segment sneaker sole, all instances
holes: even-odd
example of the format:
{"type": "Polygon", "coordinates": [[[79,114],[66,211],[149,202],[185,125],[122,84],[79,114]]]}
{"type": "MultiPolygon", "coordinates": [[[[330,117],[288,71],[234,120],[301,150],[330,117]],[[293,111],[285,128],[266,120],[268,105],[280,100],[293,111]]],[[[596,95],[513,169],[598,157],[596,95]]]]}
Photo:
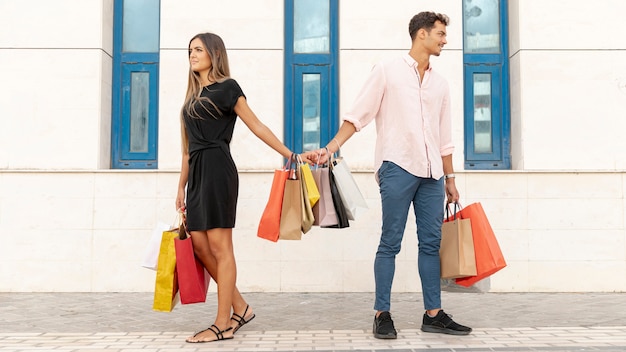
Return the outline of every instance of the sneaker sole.
{"type": "Polygon", "coordinates": [[[379,334],[374,333],[374,337],[378,339],[397,339],[397,335],[392,335],[394,334],[389,335],[385,335],[379,334]]]}
{"type": "Polygon", "coordinates": [[[459,331],[445,328],[441,328],[432,326],[424,326],[424,324],[421,328],[422,331],[432,333],[440,333],[454,335],[468,335],[471,333],[471,329],[470,331],[459,331]]]}

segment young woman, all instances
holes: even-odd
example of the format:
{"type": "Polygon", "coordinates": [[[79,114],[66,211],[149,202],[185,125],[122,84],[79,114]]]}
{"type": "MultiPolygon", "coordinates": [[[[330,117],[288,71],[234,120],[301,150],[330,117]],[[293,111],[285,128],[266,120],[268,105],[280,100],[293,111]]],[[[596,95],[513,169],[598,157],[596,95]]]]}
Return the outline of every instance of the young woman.
{"type": "Polygon", "coordinates": [[[222,39],[217,35],[210,33],[202,33],[193,37],[188,45],[190,66],[187,91],[184,104],[181,110],[182,163],[176,203],[176,209],[185,209],[187,213],[187,228],[191,235],[195,252],[217,284],[218,308],[214,324],[190,337],[186,341],[192,343],[209,342],[232,338],[236,331],[256,316],[236,287],[236,263],[233,250],[232,231],[235,224],[238,189],[238,172],[231,156],[229,146],[238,115],[252,132],[270,147],[288,159],[293,153],[257,117],[248,105],[244,93],[236,81],[230,77],[227,53],[222,39]]]}

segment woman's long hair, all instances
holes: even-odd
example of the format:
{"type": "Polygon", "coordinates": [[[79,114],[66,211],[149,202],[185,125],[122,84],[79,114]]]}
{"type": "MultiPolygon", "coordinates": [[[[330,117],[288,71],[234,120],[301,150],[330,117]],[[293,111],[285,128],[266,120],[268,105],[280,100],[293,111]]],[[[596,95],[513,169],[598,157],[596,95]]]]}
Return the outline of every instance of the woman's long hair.
{"type": "MultiPolygon", "coordinates": [[[[204,89],[201,78],[199,73],[192,70],[190,65],[188,76],[188,85],[184,103],[180,112],[182,148],[184,152],[188,152],[188,138],[185,127],[184,116],[186,115],[192,118],[202,118],[196,109],[199,106],[208,112],[215,118],[218,118],[206,107],[206,103],[211,104],[220,116],[222,113],[210,99],[205,97],[201,97],[202,90],[204,89]]],[[[223,40],[218,35],[211,33],[200,33],[191,38],[188,48],[191,56],[191,51],[189,47],[196,38],[200,39],[211,60],[211,66],[208,73],[208,76],[203,78],[216,82],[222,82],[230,78],[230,72],[227,54],[223,40]]]]}

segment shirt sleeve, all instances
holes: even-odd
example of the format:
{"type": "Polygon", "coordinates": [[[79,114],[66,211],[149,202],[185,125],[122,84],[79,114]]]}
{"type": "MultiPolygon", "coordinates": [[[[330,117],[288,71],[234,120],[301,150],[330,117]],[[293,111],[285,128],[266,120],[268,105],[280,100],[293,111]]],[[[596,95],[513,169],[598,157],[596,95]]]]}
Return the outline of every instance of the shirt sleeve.
{"type": "Polygon", "coordinates": [[[345,114],[343,119],[351,123],[355,126],[356,131],[359,131],[373,120],[378,113],[383,99],[386,83],[384,68],[382,64],[376,64],[373,68],[357,96],[351,109],[345,114]]]}
{"type": "Polygon", "coordinates": [[[440,153],[442,157],[452,154],[455,148],[453,143],[452,136],[451,110],[450,97],[450,93],[449,88],[446,84],[445,90],[444,97],[442,102],[440,120],[440,153]]]}

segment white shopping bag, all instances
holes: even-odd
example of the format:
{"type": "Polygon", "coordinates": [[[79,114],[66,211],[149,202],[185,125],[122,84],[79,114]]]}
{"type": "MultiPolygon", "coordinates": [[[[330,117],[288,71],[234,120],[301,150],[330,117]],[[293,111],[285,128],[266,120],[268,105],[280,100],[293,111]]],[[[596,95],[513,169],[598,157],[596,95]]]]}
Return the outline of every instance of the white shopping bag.
{"type": "Polygon", "coordinates": [[[332,172],[335,178],[336,183],[349,220],[355,220],[357,208],[367,209],[368,206],[353,177],[350,169],[344,158],[336,158],[334,166],[332,168],[332,172]]]}
{"type": "Polygon", "coordinates": [[[163,232],[168,230],[172,227],[167,224],[159,221],[153,230],[151,237],[146,247],[141,266],[153,270],[157,270],[158,259],[162,237],[163,232]]]}

